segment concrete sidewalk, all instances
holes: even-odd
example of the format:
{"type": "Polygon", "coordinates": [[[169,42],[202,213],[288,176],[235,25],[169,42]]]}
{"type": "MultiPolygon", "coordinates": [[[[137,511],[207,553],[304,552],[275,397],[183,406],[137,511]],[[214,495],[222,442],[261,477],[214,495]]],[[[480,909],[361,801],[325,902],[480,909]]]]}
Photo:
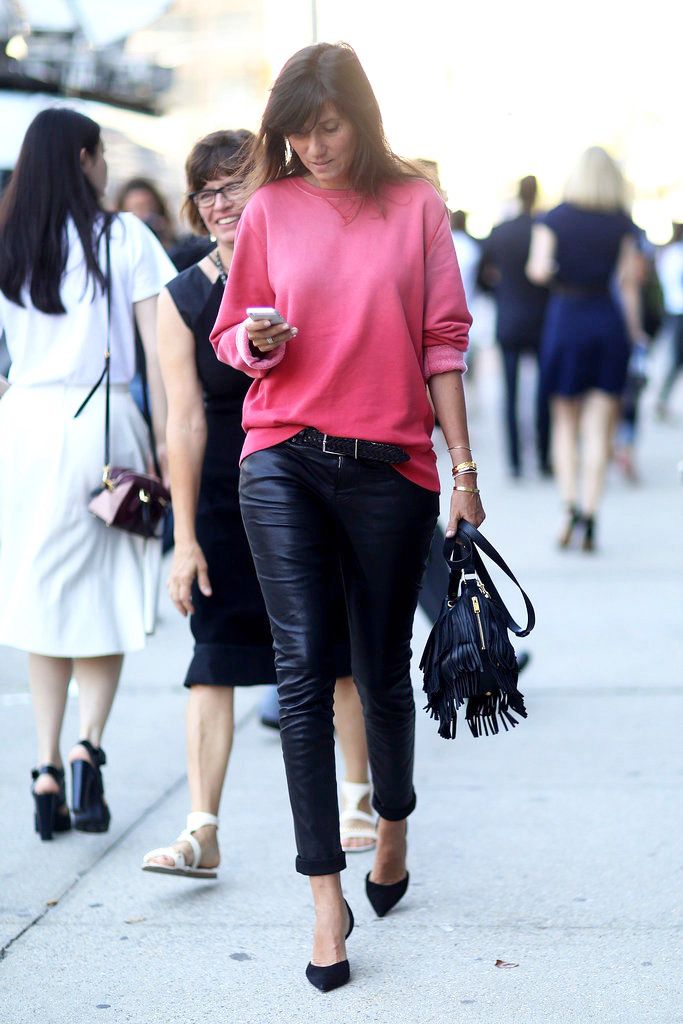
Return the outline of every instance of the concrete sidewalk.
{"type": "MultiPolygon", "coordinates": [[[[106,786],[113,814],[111,832],[100,837],[71,833],[42,844],[33,833],[28,773],[33,759],[33,731],[23,656],[0,648],[0,819],[4,824],[0,870],[0,1021],[4,1024],[83,1024],[106,1019],[138,1024],[397,1022],[672,1024],[681,1020],[681,722],[683,718],[681,488],[675,470],[683,451],[680,432],[652,422],[646,407],[641,442],[646,481],[635,489],[612,477],[599,527],[600,553],[592,558],[553,550],[558,505],[553,485],[533,480],[510,485],[501,467],[497,397],[485,354],[472,427],[488,515],[485,531],[511,563],[537,607],[538,630],[522,644],[534,657],[522,680],[530,717],[511,735],[474,741],[463,727],[455,743],[444,742],[418,704],[417,809],[410,826],[411,890],[394,913],[378,921],[363,894],[363,879],[372,862],[368,854],[351,857],[343,881],[358,924],[348,944],[353,984],[325,997],[308,986],[303,973],[310,954],[311,903],[306,880],[293,871],[294,846],[278,737],[260,726],[256,712],[260,689],[238,693],[238,732],[220,819],[223,862],[217,883],[153,876],[138,870],[144,852],[175,837],[187,814],[181,678],[191,649],[187,627],[164,601],[160,629],[144,653],[130,658],[106,738],[106,786]],[[497,959],[518,966],[496,968],[497,959]]],[[[75,702],[70,700],[64,734],[66,745],[76,738],[75,702]]],[[[426,621],[418,616],[414,647],[419,655],[426,637],[426,621]]]]}

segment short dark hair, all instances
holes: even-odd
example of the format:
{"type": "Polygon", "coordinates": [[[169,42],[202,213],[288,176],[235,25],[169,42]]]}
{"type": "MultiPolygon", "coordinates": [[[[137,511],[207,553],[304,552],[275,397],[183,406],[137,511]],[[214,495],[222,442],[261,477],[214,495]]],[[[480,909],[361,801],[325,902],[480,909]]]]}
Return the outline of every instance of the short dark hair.
{"type": "Polygon", "coordinates": [[[116,207],[119,211],[123,210],[126,199],[131,192],[136,191],[145,191],[151,196],[156,206],[156,211],[159,216],[170,222],[171,219],[168,205],[164,197],[158,188],[150,179],[143,177],[133,177],[122,184],[118,191],[116,199],[116,207]]]}
{"type": "Polygon", "coordinates": [[[69,255],[65,229],[68,220],[73,222],[83,247],[87,277],[104,290],[105,278],[97,259],[99,241],[108,219],[103,213],[98,194],[82,169],[80,155],[83,148],[90,156],[95,156],[101,137],[99,125],[89,117],[67,108],[50,108],[40,112],[27,129],[15,169],[0,202],[0,289],[10,301],[22,306],[21,289],[29,282],[31,300],[36,309],[49,314],[65,313],[59,289],[69,255]],[[94,229],[99,222],[99,233],[94,229]]]}
{"type": "Polygon", "coordinates": [[[231,176],[238,172],[243,163],[242,159],[248,151],[254,138],[253,132],[243,129],[237,130],[222,130],[211,133],[200,139],[193,147],[186,161],[185,168],[188,193],[182,205],[181,213],[196,234],[206,234],[205,225],[194,203],[189,197],[189,193],[201,190],[208,181],[225,176],[231,176]]]}
{"type": "Polygon", "coordinates": [[[450,226],[452,231],[462,231],[466,232],[467,228],[467,213],[462,210],[457,210],[450,213],[450,226]]]}
{"type": "Polygon", "coordinates": [[[531,210],[536,200],[538,189],[537,178],[533,175],[527,175],[520,180],[518,190],[518,196],[525,208],[531,210]]]}
{"type": "Polygon", "coordinates": [[[391,151],[385,135],[380,109],[369,81],[353,48],[345,43],[319,43],[300,50],[289,59],[275,81],[263,115],[261,126],[253,147],[253,165],[246,177],[246,195],[269,182],[288,176],[303,176],[307,171],[297,155],[287,144],[288,135],[311,129],[328,103],[353,124],[356,132],[356,148],[349,170],[350,186],[366,196],[376,197],[381,184],[410,177],[426,177],[422,169],[403,160],[391,151]]]}

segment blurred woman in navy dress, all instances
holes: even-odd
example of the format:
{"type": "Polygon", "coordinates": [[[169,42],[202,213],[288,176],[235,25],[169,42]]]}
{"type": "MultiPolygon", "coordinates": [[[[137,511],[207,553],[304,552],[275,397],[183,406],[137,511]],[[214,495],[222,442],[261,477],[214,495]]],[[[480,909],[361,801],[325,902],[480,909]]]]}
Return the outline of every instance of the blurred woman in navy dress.
{"type": "Polygon", "coordinates": [[[540,360],[542,386],[551,403],[553,468],[565,508],[565,518],[558,541],[564,549],[576,538],[585,552],[594,550],[595,520],[602,491],[619,401],[625,385],[631,346],[642,338],[639,304],[641,269],[634,225],[627,212],[626,183],[616,162],[602,149],[594,146],[583,153],[566,185],[563,202],[547,213],[533,229],[527,273],[533,284],[549,284],[551,291],[542,338],[540,360]]]}

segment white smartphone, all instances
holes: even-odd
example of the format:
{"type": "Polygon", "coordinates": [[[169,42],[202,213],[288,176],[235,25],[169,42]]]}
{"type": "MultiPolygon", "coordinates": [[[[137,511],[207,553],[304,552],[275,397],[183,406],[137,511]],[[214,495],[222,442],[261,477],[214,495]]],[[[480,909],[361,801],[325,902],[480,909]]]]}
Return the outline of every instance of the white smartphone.
{"type": "Polygon", "coordinates": [[[285,319],[281,315],[274,307],[250,307],[246,309],[247,315],[253,320],[269,320],[272,325],[277,325],[285,323],[285,319]]]}

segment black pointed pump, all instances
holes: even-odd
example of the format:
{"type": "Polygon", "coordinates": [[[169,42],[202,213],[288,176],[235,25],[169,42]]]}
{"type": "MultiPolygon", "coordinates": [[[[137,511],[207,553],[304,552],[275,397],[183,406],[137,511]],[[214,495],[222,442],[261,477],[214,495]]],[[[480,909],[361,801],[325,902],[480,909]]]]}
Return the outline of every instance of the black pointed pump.
{"type": "MultiPolygon", "coordinates": [[[[306,977],[313,986],[323,992],[329,992],[347,983],[350,979],[350,969],[348,959],[326,966],[319,966],[309,963],[306,969],[306,977]]],[[[346,900],[344,900],[349,918],[349,925],[345,936],[347,940],[354,929],[354,916],[346,900]]]]}
{"type": "Polygon", "coordinates": [[[396,883],[390,884],[373,883],[370,879],[370,872],[366,877],[366,895],[377,915],[382,918],[397,904],[407,891],[409,882],[409,873],[407,872],[405,878],[396,883]]]}

